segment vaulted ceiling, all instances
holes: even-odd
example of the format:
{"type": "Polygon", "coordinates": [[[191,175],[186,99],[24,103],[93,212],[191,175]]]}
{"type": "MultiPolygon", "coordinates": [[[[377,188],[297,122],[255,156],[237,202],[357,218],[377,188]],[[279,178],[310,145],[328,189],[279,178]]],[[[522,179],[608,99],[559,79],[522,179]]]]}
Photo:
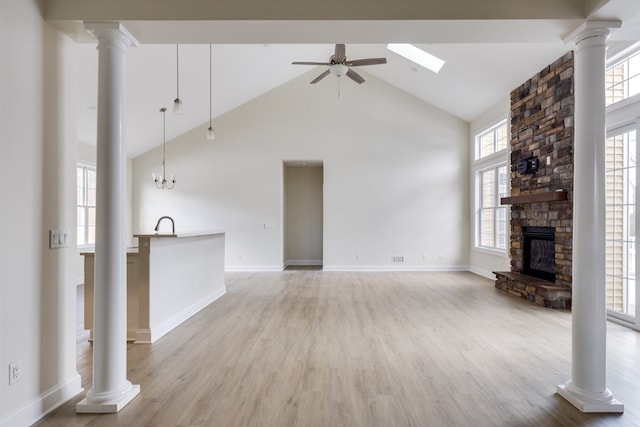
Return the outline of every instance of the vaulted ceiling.
{"type": "MultiPolygon", "coordinates": [[[[185,114],[167,117],[167,139],[172,138],[209,121],[209,43],[213,43],[213,116],[218,116],[300,75],[310,80],[323,70],[308,66],[293,66],[292,61],[327,61],[333,52],[333,43],[346,43],[348,58],[387,57],[388,64],[358,68],[364,78],[378,78],[468,122],[504,98],[511,90],[572,47],[564,39],[587,19],[621,20],[624,26],[611,35],[609,54],[615,54],[640,40],[640,2],[636,0],[488,0],[451,0],[444,2],[433,0],[328,0],[324,2],[305,0],[224,0],[213,2],[202,0],[140,0],[133,2],[125,0],[49,0],[44,3],[44,16],[77,42],[78,139],[95,145],[97,61],[95,42],[83,28],[82,20],[119,20],[139,41],[141,45],[128,51],[127,153],[136,156],[162,143],[160,107],[169,107],[176,94],[176,43],[180,44],[180,96],[183,100],[185,114]],[[426,70],[386,49],[387,42],[412,43],[447,62],[438,74],[426,70]]],[[[337,78],[330,76],[308,88],[311,100],[315,91],[337,91],[337,78]]],[[[346,78],[340,84],[356,84],[346,78]]],[[[367,90],[365,81],[358,90],[367,90]]]]}

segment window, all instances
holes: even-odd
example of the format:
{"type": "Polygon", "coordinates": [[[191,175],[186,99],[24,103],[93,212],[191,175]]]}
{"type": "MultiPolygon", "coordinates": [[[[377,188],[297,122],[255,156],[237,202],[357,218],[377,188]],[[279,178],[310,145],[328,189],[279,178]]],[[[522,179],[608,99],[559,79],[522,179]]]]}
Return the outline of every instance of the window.
{"type": "Polygon", "coordinates": [[[632,129],[607,138],[605,147],[606,159],[605,179],[606,215],[606,291],[607,310],[612,314],[634,317],[636,301],[635,294],[636,287],[635,268],[636,264],[635,247],[636,243],[635,230],[636,221],[635,217],[636,203],[636,130],[632,129]]]}
{"type": "Polygon", "coordinates": [[[507,208],[500,205],[500,197],[507,197],[507,168],[505,164],[500,166],[478,172],[477,177],[479,192],[478,218],[477,222],[478,233],[477,246],[491,249],[506,250],[507,244],[507,208]]]}
{"type": "Polygon", "coordinates": [[[632,96],[640,93],[640,51],[627,58],[606,70],[605,76],[606,106],[615,103],[632,96]]]}
{"type": "Polygon", "coordinates": [[[86,165],[78,164],[77,170],[77,246],[85,246],[95,244],[96,205],[96,172],[94,167],[86,165]]]}
{"type": "Polygon", "coordinates": [[[476,151],[476,159],[480,159],[501,151],[506,149],[508,145],[507,128],[506,122],[502,122],[477,136],[476,151]]]}
{"type": "Polygon", "coordinates": [[[508,232],[507,228],[508,220],[508,208],[500,204],[500,198],[508,196],[509,182],[509,170],[507,165],[508,130],[506,120],[476,135],[476,160],[474,164],[474,168],[476,195],[476,217],[475,222],[476,228],[475,247],[480,248],[505,252],[508,244],[508,232]]]}

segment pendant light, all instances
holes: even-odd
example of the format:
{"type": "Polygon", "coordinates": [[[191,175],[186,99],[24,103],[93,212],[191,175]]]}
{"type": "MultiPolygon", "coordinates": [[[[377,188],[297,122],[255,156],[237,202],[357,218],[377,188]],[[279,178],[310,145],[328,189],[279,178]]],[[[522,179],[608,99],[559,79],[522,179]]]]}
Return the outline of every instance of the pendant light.
{"type": "Polygon", "coordinates": [[[179,46],[180,45],[176,44],[176,89],[177,95],[175,99],[173,105],[173,112],[179,114],[183,113],[182,105],[182,101],[179,94],[179,46]]]}
{"type": "Polygon", "coordinates": [[[215,135],[214,130],[212,126],[212,46],[210,43],[209,48],[209,105],[210,112],[209,117],[209,126],[207,132],[207,140],[215,140],[215,135]]]}
{"type": "Polygon", "coordinates": [[[167,109],[163,107],[159,110],[163,116],[163,147],[162,170],[161,174],[152,173],[152,177],[155,184],[157,188],[162,189],[173,189],[175,185],[176,181],[173,174],[171,175],[169,180],[167,180],[166,172],[165,168],[166,164],[166,111],[167,109]]]}

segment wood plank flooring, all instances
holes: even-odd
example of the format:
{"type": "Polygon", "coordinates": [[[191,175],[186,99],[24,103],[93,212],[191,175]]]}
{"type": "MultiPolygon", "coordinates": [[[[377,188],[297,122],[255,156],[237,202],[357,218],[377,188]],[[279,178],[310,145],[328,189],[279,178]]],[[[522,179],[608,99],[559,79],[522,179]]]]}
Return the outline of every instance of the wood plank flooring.
{"type": "MultiPolygon", "coordinates": [[[[470,273],[349,273],[297,270],[278,273],[227,273],[228,293],[154,344],[128,346],[128,379],[142,386],[141,394],[118,414],[76,415],[73,409],[84,394],[63,405],[36,426],[389,426],[640,426],[640,340],[638,332],[608,322],[608,385],[617,399],[626,404],[625,415],[584,415],[554,393],[556,384],[564,383],[570,376],[570,312],[542,308],[525,302],[494,289],[493,282],[470,273]]],[[[78,369],[88,390],[91,379],[91,345],[79,339],[78,369]]]]}

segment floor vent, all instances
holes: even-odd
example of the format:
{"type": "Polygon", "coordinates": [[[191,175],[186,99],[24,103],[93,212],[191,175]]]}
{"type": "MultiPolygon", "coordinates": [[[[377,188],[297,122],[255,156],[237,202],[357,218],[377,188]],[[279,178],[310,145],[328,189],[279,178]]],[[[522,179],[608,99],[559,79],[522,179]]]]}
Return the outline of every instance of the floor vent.
{"type": "Polygon", "coordinates": [[[392,256],[392,263],[397,264],[405,263],[404,262],[404,256],[392,256]]]}

